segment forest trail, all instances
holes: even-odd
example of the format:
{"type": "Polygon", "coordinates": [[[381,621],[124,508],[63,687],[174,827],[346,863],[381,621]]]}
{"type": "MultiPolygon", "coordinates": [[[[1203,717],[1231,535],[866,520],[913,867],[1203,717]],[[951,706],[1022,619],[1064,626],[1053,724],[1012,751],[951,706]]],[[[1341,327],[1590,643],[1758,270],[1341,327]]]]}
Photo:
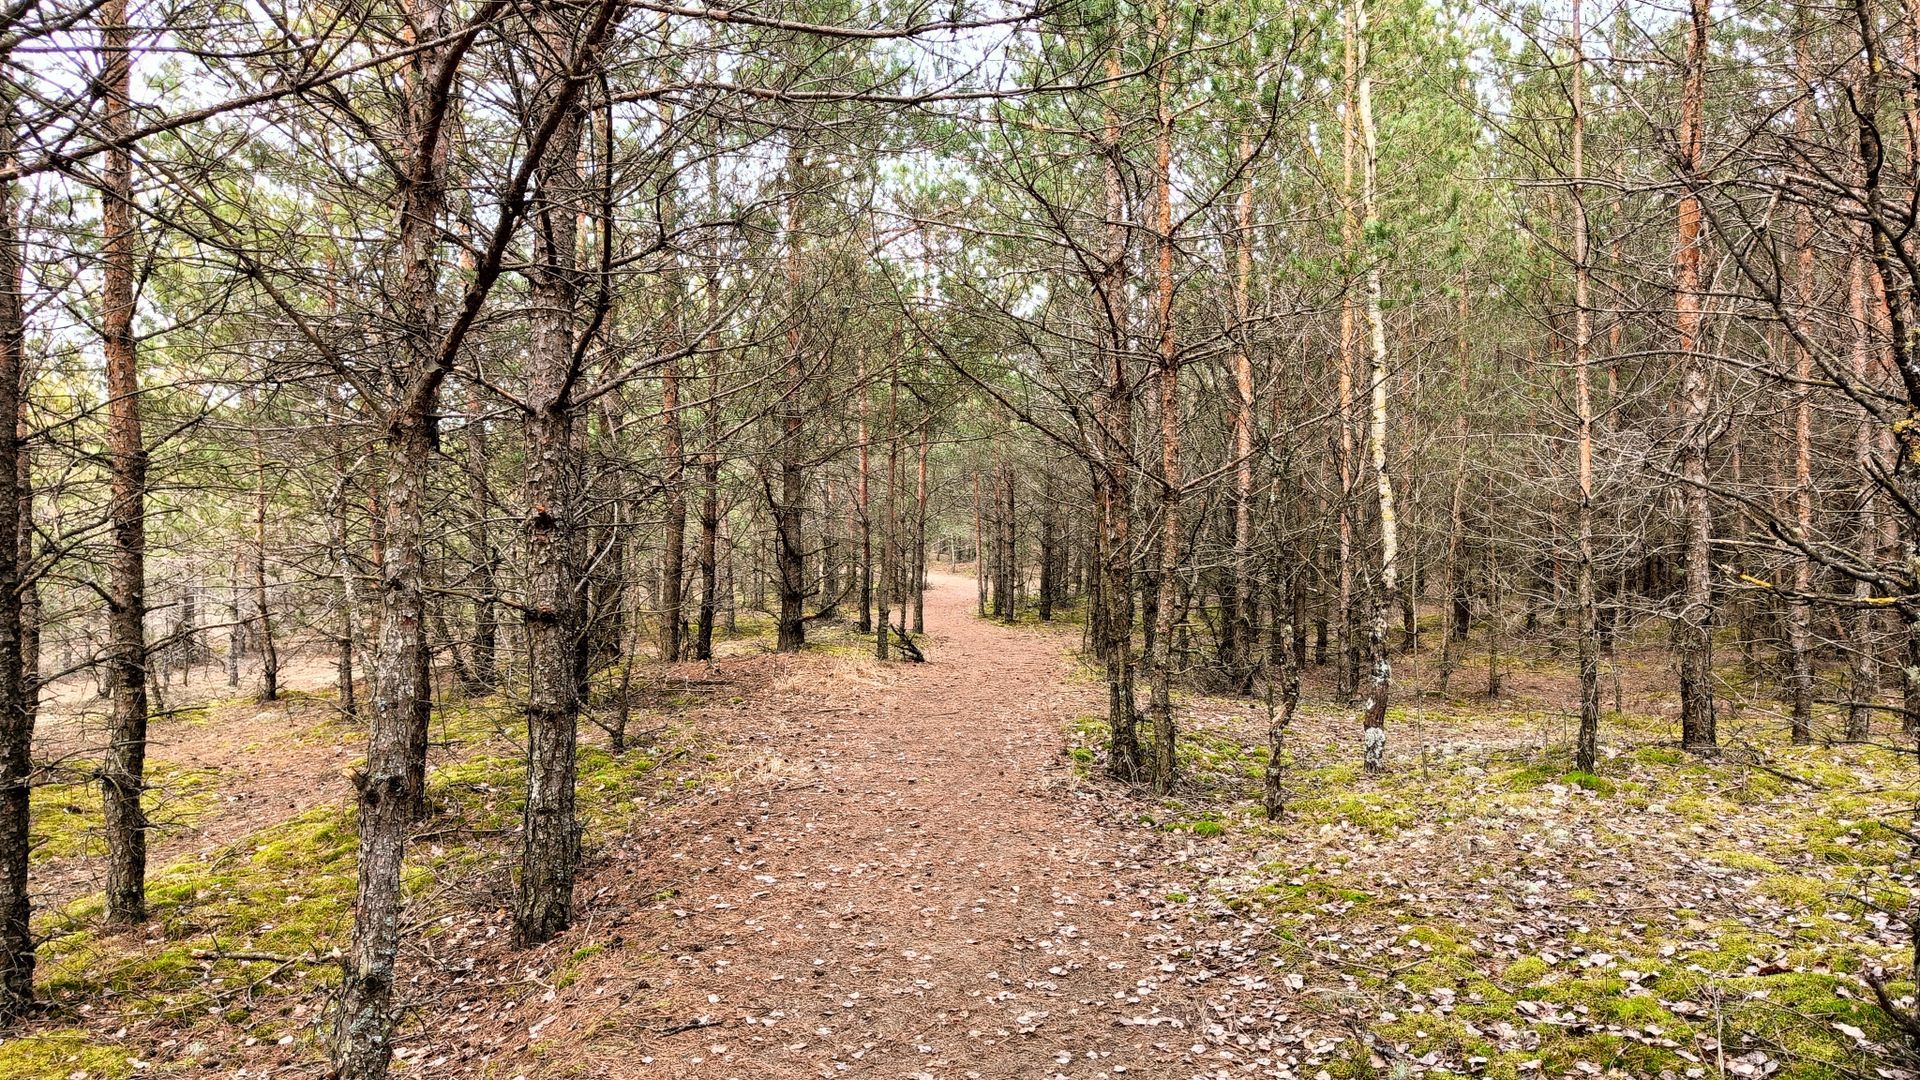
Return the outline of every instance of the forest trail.
{"type": "Polygon", "coordinates": [[[675,957],[646,1025],[555,1023],[540,1058],[582,1058],[603,1075],[693,1078],[844,1076],[929,1077],[1085,1077],[1186,1075],[1198,1004],[1163,964],[1148,910],[1166,834],[1102,820],[1098,799],[1076,786],[1062,748],[1066,721],[1095,707],[1095,686],[1070,680],[1059,635],[996,625],[973,615],[973,580],[936,573],[926,600],[931,662],[868,669],[885,683],[835,678],[741,733],[772,758],[771,781],[756,793],[717,805],[670,849],[681,888],[661,956],[675,957]]]}

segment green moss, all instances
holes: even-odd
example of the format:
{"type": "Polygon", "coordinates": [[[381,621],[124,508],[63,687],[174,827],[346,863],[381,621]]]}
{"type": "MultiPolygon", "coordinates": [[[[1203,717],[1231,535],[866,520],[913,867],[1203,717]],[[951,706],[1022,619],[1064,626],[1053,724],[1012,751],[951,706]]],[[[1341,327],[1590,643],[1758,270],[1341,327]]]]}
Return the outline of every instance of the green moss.
{"type": "Polygon", "coordinates": [[[1347,795],[1336,800],[1331,809],[1332,815],[1373,833],[1384,835],[1394,833],[1417,820],[1410,808],[1397,807],[1383,799],[1358,795],[1347,795]]]}
{"type": "Polygon", "coordinates": [[[1509,963],[1502,974],[1503,981],[1516,986],[1529,986],[1537,983],[1551,971],[1551,967],[1543,960],[1536,956],[1526,956],[1509,963]]]}
{"type": "Polygon", "coordinates": [[[1778,874],[1782,868],[1771,860],[1748,851],[1733,849],[1716,849],[1706,853],[1705,858],[1719,864],[1733,869],[1765,874],[1778,874]]]}
{"type": "Polygon", "coordinates": [[[1827,885],[1819,879],[1804,876],[1787,874],[1775,874],[1764,878],[1755,884],[1754,891],[1763,896],[1809,911],[1818,907],[1825,899],[1829,891],[1827,885]]]}
{"type": "MultiPolygon", "coordinates": [[[[103,856],[106,851],[100,788],[89,781],[39,785],[32,790],[30,832],[35,860],[103,856]]],[[[175,829],[187,827],[204,818],[217,802],[217,772],[205,769],[191,769],[151,760],[145,769],[148,785],[142,800],[154,833],[164,834],[175,829]]]]}
{"type": "Polygon", "coordinates": [[[83,1031],[72,1029],[56,1029],[32,1032],[0,1041],[0,1075],[15,1080],[118,1080],[132,1075],[134,1055],[125,1048],[101,1045],[83,1031]]]}
{"type": "Polygon", "coordinates": [[[1611,794],[1614,790],[1614,784],[1608,780],[1593,774],[1576,770],[1565,773],[1559,778],[1563,783],[1604,795],[1611,794]]]}

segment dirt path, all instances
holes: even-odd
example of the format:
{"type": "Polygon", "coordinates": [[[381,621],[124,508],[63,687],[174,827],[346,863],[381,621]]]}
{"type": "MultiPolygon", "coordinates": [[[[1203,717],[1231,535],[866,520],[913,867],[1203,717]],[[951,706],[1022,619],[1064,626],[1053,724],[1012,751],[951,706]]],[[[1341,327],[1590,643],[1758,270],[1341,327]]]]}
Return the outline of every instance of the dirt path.
{"type": "MultiPolygon", "coordinates": [[[[1165,833],[1108,822],[1061,755],[1063,723],[1095,707],[1095,686],[1069,681],[1060,638],[973,618],[971,579],[936,575],[927,599],[932,663],[819,673],[782,691],[790,700],[753,718],[736,735],[770,757],[771,780],[664,837],[659,848],[680,883],[659,957],[672,959],[621,1018],[594,1009],[566,1010],[536,1040],[541,1075],[567,1058],[614,1077],[1156,1077],[1191,1074],[1197,1001],[1164,963],[1165,943],[1145,915],[1164,884],[1165,833]]],[[[605,995],[615,972],[588,970],[571,996],[605,995]]]]}

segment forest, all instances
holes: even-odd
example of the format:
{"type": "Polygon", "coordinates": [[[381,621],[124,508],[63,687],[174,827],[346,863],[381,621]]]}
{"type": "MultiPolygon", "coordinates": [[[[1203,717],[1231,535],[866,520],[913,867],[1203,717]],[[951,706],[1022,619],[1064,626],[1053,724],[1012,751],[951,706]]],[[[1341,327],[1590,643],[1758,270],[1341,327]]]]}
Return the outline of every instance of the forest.
{"type": "Polygon", "coordinates": [[[903,1078],[1899,1078],[1920,1074],[1920,0],[1639,3],[1587,0],[589,0],[13,0],[0,4],[0,761],[0,1077],[903,1078]]]}

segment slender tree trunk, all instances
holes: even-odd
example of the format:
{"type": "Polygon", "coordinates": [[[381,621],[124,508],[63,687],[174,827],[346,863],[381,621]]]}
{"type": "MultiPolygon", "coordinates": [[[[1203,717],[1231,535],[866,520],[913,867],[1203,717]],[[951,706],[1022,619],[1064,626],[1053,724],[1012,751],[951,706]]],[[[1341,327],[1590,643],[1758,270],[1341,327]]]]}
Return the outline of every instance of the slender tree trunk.
{"type": "MultiPolygon", "coordinates": [[[[1811,632],[1812,559],[1802,555],[1794,559],[1794,595],[1789,598],[1787,613],[1788,689],[1791,705],[1790,737],[1797,746],[1812,742],[1814,683],[1811,632]]],[[[1810,541],[1813,522],[1812,431],[1810,393],[1813,375],[1812,354],[1796,340],[1790,347],[1794,353],[1796,374],[1794,432],[1794,504],[1796,528],[1803,540],[1810,541]]],[[[1794,232],[1795,262],[1794,301],[1803,318],[1811,313],[1814,281],[1813,225],[1811,209],[1803,206],[1795,213],[1794,232]]],[[[1812,77],[1805,6],[1796,3],[1794,48],[1797,76],[1810,95],[1812,77]]],[[[1812,121],[1809,102],[1804,98],[1795,105],[1795,131],[1803,145],[1811,141],[1812,121]]]]}
{"type": "Polygon", "coordinates": [[[1578,609],[1578,663],[1581,707],[1575,758],[1575,769],[1588,773],[1597,772],[1599,727],[1601,716],[1599,678],[1599,625],[1594,578],[1593,500],[1594,490],[1594,414],[1591,391],[1590,360],[1591,321],[1590,310],[1589,225],[1585,201],[1584,152],[1585,116],[1584,85],[1584,47],[1579,0],[1573,0],[1570,13],[1574,63],[1571,82],[1572,116],[1572,190],[1574,282],[1575,302],[1572,364],[1575,381],[1577,481],[1576,602],[1578,609]]]}
{"type": "MultiPolygon", "coordinates": [[[[581,605],[583,584],[578,551],[581,481],[573,387],[580,374],[574,327],[580,282],[579,203],[585,191],[578,161],[586,114],[577,97],[561,98],[575,32],[560,9],[542,9],[535,19],[540,112],[560,112],[548,153],[540,160],[530,214],[535,240],[527,275],[531,330],[528,343],[527,598],[524,614],[528,669],[528,759],[519,886],[514,905],[514,939],[524,947],[547,942],[571,925],[580,833],[575,796],[577,731],[583,684],[581,605]]],[[[679,644],[679,533],[684,531],[684,503],[669,512],[666,605],[661,636],[663,659],[677,659],[679,644]]],[[[664,378],[663,403],[668,420],[669,503],[676,501],[681,459],[676,372],[664,378]]]]}
{"type": "Polygon", "coordinates": [[[1233,526],[1232,615],[1224,629],[1228,643],[1227,674],[1237,691],[1251,691],[1255,667],[1251,655],[1255,637],[1254,527],[1253,510],[1255,477],[1254,458],[1254,388],[1251,350],[1247,339],[1251,331],[1250,289],[1252,265],[1252,138],[1244,132],[1238,136],[1237,154],[1244,174],[1235,201],[1235,227],[1229,234],[1232,263],[1234,338],[1233,368],[1237,399],[1233,419],[1235,494],[1233,526]]]}
{"type": "MultiPolygon", "coordinates": [[[[1105,248],[1093,292],[1100,319],[1100,385],[1095,392],[1095,440],[1091,448],[1096,462],[1096,497],[1100,516],[1097,547],[1102,618],[1096,641],[1108,691],[1109,752],[1108,771],[1116,778],[1131,783],[1143,777],[1144,765],[1137,730],[1132,642],[1134,614],[1129,466],[1133,448],[1134,392],[1127,365],[1127,262],[1129,231],[1119,112],[1110,101],[1106,106],[1100,143],[1104,200],[1105,248]]],[[[1107,79],[1117,83],[1121,72],[1120,43],[1113,44],[1104,62],[1107,79]]]]}
{"type": "Polygon", "coordinates": [[[279,663],[270,613],[267,568],[267,512],[268,508],[267,473],[264,445],[257,431],[253,450],[255,463],[253,580],[254,612],[262,660],[261,683],[257,696],[262,703],[278,700],[279,663]]]}
{"type": "Polygon", "coordinates": [[[1444,696],[1456,663],[1456,643],[1465,641],[1469,632],[1470,608],[1466,585],[1467,573],[1464,565],[1466,468],[1469,432],[1467,409],[1470,402],[1469,285],[1467,270],[1463,266],[1457,301],[1458,328],[1455,353],[1459,392],[1459,409],[1456,420],[1455,466],[1449,508],[1449,527],[1446,552],[1444,613],[1446,622],[1442,635],[1438,690],[1444,696]]]}
{"type": "MultiPolygon", "coordinates": [[[[1351,700],[1357,693],[1359,647],[1355,625],[1354,506],[1357,477],[1354,429],[1356,406],[1354,388],[1356,320],[1350,276],[1342,293],[1338,357],[1335,466],[1338,477],[1337,619],[1336,632],[1340,664],[1337,675],[1338,693],[1351,700]]],[[[1343,8],[1343,63],[1341,232],[1343,255],[1350,260],[1358,254],[1362,237],[1354,197],[1357,130],[1356,122],[1359,58],[1354,11],[1343,8]]]]}
{"type": "Polygon", "coordinates": [[[877,620],[875,630],[876,657],[883,662],[890,658],[890,609],[896,586],[895,564],[899,557],[897,538],[896,495],[899,484],[898,392],[899,388],[898,352],[895,348],[890,363],[888,384],[886,486],[881,533],[881,552],[876,603],[877,620]]]}
{"type": "Polygon", "coordinates": [[[872,610],[874,601],[873,533],[871,515],[870,482],[870,467],[869,396],[867,382],[866,354],[862,350],[859,355],[858,396],[857,472],[855,487],[856,514],[860,534],[859,565],[859,610],[857,630],[862,635],[873,632],[872,610]]]}
{"type": "Polygon", "coordinates": [[[926,539],[931,417],[922,420],[919,438],[913,533],[912,569],[910,591],[912,614],[912,632],[924,633],[924,598],[927,575],[927,543],[926,539]]]}
{"type": "Polygon", "coordinates": [[[480,402],[478,388],[471,388],[468,396],[467,469],[469,476],[470,556],[474,564],[473,637],[471,671],[473,692],[484,693],[496,688],[499,678],[498,643],[498,591],[497,576],[499,561],[492,534],[491,523],[493,512],[489,471],[491,461],[485,415],[480,402]]]}
{"type": "MultiPolygon", "coordinates": [[[[444,204],[445,124],[451,100],[440,79],[460,55],[453,46],[436,46],[413,54],[404,76],[405,171],[396,239],[398,317],[401,327],[392,363],[405,377],[400,396],[386,415],[385,481],[378,515],[382,618],[376,653],[368,752],[364,771],[357,776],[358,872],[354,927],[336,1003],[333,1060],[337,1080],[381,1080],[388,1071],[395,1014],[391,1005],[401,914],[401,866],[411,824],[424,809],[426,731],[430,706],[424,596],[426,487],[434,447],[436,404],[446,372],[433,351],[439,331],[436,236],[444,204]]],[[[421,39],[440,40],[449,28],[449,13],[442,0],[413,0],[409,15],[421,39]]]]}
{"type": "MultiPolygon", "coordinates": [[[[148,713],[144,624],[146,452],[142,430],[140,390],[134,338],[135,227],[133,219],[131,147],[117,146],[106,154],[102,195],[103,250],[102,325],[108,399],[111,547],[108,572],[109,667],[112,701],[108,751],[100,769],[108,850],[106,899],[109,922],[127,924],[145,921],[146,819],[142,806],[148,713]]],[[[105,131],[123,133],[131,129],[131,28],[127,25],[127,0],[106,0],[101,12],[105,131]]]]}
{"type": "Polygon", "coordinates": [[[1051,622],[1053,615],[1054,594],[1058,587],[1055,574],[1058,541],[1052,473],[1049,469],[1042,474],[1039,545],[1040,573],[1037,606],[1038,619],[1043,622],[1051,622]]]}
{"type": "Polygon", "coordinates": [[[995,610],[1003,623],[1011,623],[1021,617],[1015,594],[1020,578],[1020,526],[1016,501],[1016,478],[1013,461],[1000,461],[1000,495],[1005,502],[1000,503],[1000,580],[995,581],[995,610]]]}
{"type": "MultiPolygon", "coordinates": [[[[1846,736],[1849,741],[1863,741],[1871,738],[1873,713],[1880,694],[1877,654],[1880,646],[1875,610],[1868,604],[1874,590],[1867,582],[1857,582],[1852,590],[1856,604],[1848,613],[1850,660],[1846,736]]],[[[1859,557],[1870,565],[1876,561],[1881,547],[1877,486],[1872,478],[1877,434],[1873,413],[1861,408],[1855,423],[1853,453],[1861,487],[1859,511],[1855,534],[1859,557]]],[[[1871,386],[1872,326],[1869,319],[1864,260],[1856,251],[1849,264],[1849,297],[1851,324],[1851,376],[1857,386],[1871,386]]]]}
{"type": "MultiPolygon", "coordinates": [[[[1152,777],[1156,792],[1170,792],[1176,776],[1175,725],[1171,697],[1173,632],[1180,615],[1177,593],[1182,545],[1180,513],[1182,488],[1180,456],[1179,362],[1173,312],[1175,294],[1171,151],[1174,122],[1168,63],[1163,57],[1156,73],[1155,216],[1155,322],[1158,339],[1156,375],[1161,442],[1161,470],[1159,480],[1161,527],[1154,638],[1149,651],[1150,693],[1149,713],[1153,735],[1152,777]]],[[[1156,13],[1156,35],[1163,50],[1171,48],[1169,3],[1163,0],[1156,13]]]]}
{"type": "MultiPolygon", "coordinates": [[[[18,601],[23,575],[21,561],[18,512],[0,514],[0,1024],[24,1018],[32,1009],[35,948],[27,879],[31,849],[29,804],[34,716],[24,693],[21,610],[18,601]]],[[[0,183],[0,431],[16,431],[21,419],[21,388],[24,371],[24,264],[16,183],[0,183]]],[[[18,438],[0,440],[0,507],[20,505],[18,438]]],[[[16,161],[14,134],[17,121],[14,89],[0,79],[0,166],[16,161]]]]}
{"type": "MultiPolygon", "coordinates": [[[[707,402],[704,409],[705,449],[701,458],[701,486],[699,560],[701,595],[695,646],[695,659],[711,660],[713,656],[713,634],[718,605],[718,544],[720,520],[719,488],[721,419],[721,363],[719,334],[715,328],[709,331],[706,344],[708,372],[707,381],[707,402]]],[[[716,326],[720,313],[719,284],[716,271],[709,271],[705,285],[705,316],[709,324],[716,326]]],[[[717,175],[710,172],[710,187],[717,190],[717,175]]]]}
{"type": "MultiPolygon", "coordinates": [[[[670,357],[661,365],[662,449],[665,470],[664,485],[665,502],[659,611],[658,647],[661,660],[670,663],[681,660],[685,618],[683,592],[685,535],[687,520],[685,487],[686,459],[680,401],[680,373],[678,361],[670,357]]],[[[670,309],[665,333],[666,347],[669,351],[679,349],[678,319],[670,309]]],[[[676,300],[668,301],[671,310],[681,292],[674,274],[676,300]]]]}
{"type": "Polygon", "coordinates": [[[983,494],[980,476],[977,471],[973,480],[973,524],[974,558],[977,598],[977,614],[985,618],[988,613],[988,588],[989,574],[985,557],[984,513],[982,504],[983,494]]]}
{"type": "Polygon", "coordinates": [[[242,618],[241,581],[245,560],[244,550],[236,550],[234,563],[230,568],[227,586],[228,645],[225,661],[226,682],[229,688],[239,687],[241,661],[245,653],[247,623],[242,618]]]}
{"type": "MultiPolygon", "coordinates": [[[[1377,493],[1381,555],[1379,587],[1374,593],[1369,643],[1371,655],[1371,680],[1366,700],[1363,741],[1366,765],[1371,771],[1383,768],[1385,748],[1385,717],[1391,683],[1391,654],[1388,641],[1388,614],[1397,599],[1399,564],[1395,494],[1388,468],[1388,357],[1382,308],[1381,270],[1371,252],[1365,274],[1365,303],[1371,353],[1371,414],[1369,444],[1377,493]]],[[[1377,221],[1376,195],[1377,142],[1371,104],[1371,80],[1368,64],[1368,23],[1364,0],[1353,0],[1353,34],[1357,42],[1359,72],[1357,106],[1364,161],[1362,192],[1363,237],[1373,235],[1377,221]]]]}
{"type": "Polygon", "coordinates": [[[1707,489],[1707,455],[1712,398],[1707,360],[1698,352],[1703,308],[1702,260],[1704,244],[1702,211],[1696,189],[1701,182],[1704,141],[1704,98],[1710,12],[1708,0],[1691,0],[1690,32],[1686,48],[1679,137],[1680,179],[1685,188],[1679,203],[1675,267],[1677,347],[1682,365],[1681,402],[1683,421],[1680,468],[1685,506],[1685,580],[1675,634],[1679,665],[1682,745],[1693,750],[1709,749],[1716,744],[1712,650],[1713,604],[1710,553],[1712,521],[1707,489]]]}
{"type": "MultiPolygon", "coordinates": [[[[781,487],[774,508],[779,607],[776,646],[779,652],[797,652],[805,643],[804,601],[806,593],[804,535],[805,483],[800,442],[804,425],[803,391],[806,385],[800,312],[790,313],[784,362],[784,388],[778,416],[780,429],[775,449],[781,487]]],[[[797,307],[802,289],[801,204],[805,160],[797,146],[790,150],[787,165],[789,190],[785,195],[788,294],[797,307]]]]}

